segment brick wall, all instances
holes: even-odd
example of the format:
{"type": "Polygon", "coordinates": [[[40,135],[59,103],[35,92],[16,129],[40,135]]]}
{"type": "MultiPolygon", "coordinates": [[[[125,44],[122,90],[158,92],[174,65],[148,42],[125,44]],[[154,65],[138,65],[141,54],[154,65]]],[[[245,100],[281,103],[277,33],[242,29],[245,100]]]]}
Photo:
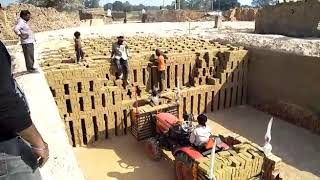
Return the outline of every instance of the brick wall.
{"type": "Polygon", "coordinates": [[[116,80],[116,70],[110,59],[110,49],[113,39],[105,38],[83,40],[87,63],[73,64],[75,58],[73,46],[53,51],[44,52],[41,64],[45,72],[50,88],[59,108],[61,117],[65,122],[70,141],[74,146],[87,144],[105,138],[126,134],[131,124],[129,113],[136,99],[147,99],[149,90],[157,84],[156,69],[152,62],[152,57],[155,49],[160,47],[165,53],[167,67],[166,71],[164,96],[175,99],[175,90],[180,83],[181,93],[179,113],[186,112],[196,114],[215,111],[246,103],[247,85],[247,70],[248,64],[247,51],[240,48],[188,38],[165,39],[140,37],[128,39],[131,57],[129,63],[130,71],[129,75],[130,85],[124,88],[122,80],[116,80]]]}

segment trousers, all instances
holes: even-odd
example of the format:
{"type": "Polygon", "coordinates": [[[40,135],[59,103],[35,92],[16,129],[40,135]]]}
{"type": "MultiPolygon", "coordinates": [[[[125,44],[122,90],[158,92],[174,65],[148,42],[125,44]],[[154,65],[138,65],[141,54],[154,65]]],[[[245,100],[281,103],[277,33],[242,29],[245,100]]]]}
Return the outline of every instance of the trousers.
{"type": "Polygon", "coordinates": [[[17,137],[6,141],[0,142],[0,180],[41,180],[41,176],[39,170],[36,157],[34,155],[29,145],[25,143],[22,139],[17,137]]]}
{"type": "Polygon", "coordinates": [[[164,86],[163,82],[165,78],[165,71],[158,71],[158,78],[159,82],[158,80],[159,84],[159,88],[161,92],[162,91],[164,90],[164,86]]]}
{"type": "Polygon", "coordinates": [[[27,70],[32,70],[34,67],[34,44],[32,43],[28,43],[30,44],[22,44],[23,54],[24,54],[26,66],[27,70]]]}
{"type": "Polygon", "coordinates": [[[77,63],[81,61],[79,60],[82,60],[84,57],[84,53],[82,49],[83,48],[78,48],[76,51],[76,57],[77,63]]]}
{"type": "Polygon", "coordinates": [[[128,79],[128,69],[129,71],[128,64],[128,60],[125,60],[121,58],[119,59],[115,59],[115,63],[119,72],[119,74],[123,74],[123,79],[126,80],[128,79]]]}

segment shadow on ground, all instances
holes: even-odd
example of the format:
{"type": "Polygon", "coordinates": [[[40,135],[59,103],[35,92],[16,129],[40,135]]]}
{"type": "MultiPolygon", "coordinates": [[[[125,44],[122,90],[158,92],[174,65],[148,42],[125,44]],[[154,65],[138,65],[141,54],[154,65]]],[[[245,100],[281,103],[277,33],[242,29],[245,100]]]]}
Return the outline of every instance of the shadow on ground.
{"type": "MultiPolygon", "coordinates": [[[[273,147],[273,153],[281,158],[287,164],[293,167],[285,167],[283,174],[290,179],[320,179],[320,136],[313,134],[307,130],[293,125],[279,119],[275,118],[272,129],[272,138],[271,143],[273,147]]],[[[259,144],[259,145],[263,145],[264,141],[264,134],[265,134],[268,122],[271,116],[247,106],[238,107],[213,113],[209,114],[210,119],[227,129],[243,136],[250,140],[259,144]]]]}
{"type": "Polygon", "coordinates": [[[75,148],[76,156],[85,175],[88,180],[103,180],[107,179],[128,180],[139,180],[143,179],[158,180],[174,180],[174,169],[172,160],[166,156],[163,157],[161,161],[157,162],[149,159],[144,151],[144,144],[141,142],[137,142],[129,133],[128,135],[110,138],[104,141],[96,142],[94,144],[87,147],[75,148]]]}

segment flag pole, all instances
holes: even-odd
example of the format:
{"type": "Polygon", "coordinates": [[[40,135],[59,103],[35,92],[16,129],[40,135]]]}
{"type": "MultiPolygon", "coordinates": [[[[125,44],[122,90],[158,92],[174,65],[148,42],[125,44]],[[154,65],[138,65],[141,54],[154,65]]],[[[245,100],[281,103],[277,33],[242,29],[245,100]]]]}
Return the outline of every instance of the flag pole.
{"type": "Polygon", "coordinates": [[[210,164],[209,179],[211,180],[215,180],[214,171],[214,167],[215,155],[215,151],[216,143],[215,139],[213,139],[214,143],[213,142],[213,147],[211,151],[211,157],[210,164]]]}

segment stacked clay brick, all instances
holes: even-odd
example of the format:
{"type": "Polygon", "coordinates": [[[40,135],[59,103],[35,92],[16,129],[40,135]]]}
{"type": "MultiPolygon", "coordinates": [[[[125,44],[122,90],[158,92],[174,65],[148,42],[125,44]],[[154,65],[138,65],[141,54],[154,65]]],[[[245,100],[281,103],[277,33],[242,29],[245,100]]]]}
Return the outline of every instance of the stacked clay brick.
{"type": "Polygon", "coordinates": [[[116,80],[117,71],[110,59],[110,47],[115,38],[84,39],[83,44],[87,62],[79,64],[70,63],[75,59],[73,46],[67,47],[58,50],[43,52],[41,64],[45,72],[50,88],[59,108],[61,117],[65,122],[70,141],[74,146],[87,144],[110,136],[126,134],[131,125],[130,112],[136,99],[143,100],[147,99],[150,89],[158,84],[157,69],[154,63],[154,49],[159,48],[165,52],[166,60],[166,67],[164,85],[165,91],[163,95],[172,99],[176,99],[175,89],[180,85],[181,93],[179,110],[180,116],[184,112],[191,113],[195,115],[204,112],[210,112],[223,109],[242,104],[246,102],[247,80],[247,51],[241,48],[189,38],[134,37],[127,39],[131,56],[129,63],[130,70],[129,75],[130,85],[124,87],[122,80],[116,80]]]}
{"type": "MultiPolygon", "coordinates": [[[[266,157],[263,153],[261,147],[256,144],[251,142],[245,138],[233,133],[228,136],[220,137],[232,147],[230,150],[220,152],[216,154],[215,159],[214,174],[217,180],[228,180],[233,179],[242,180],[253,179],[257,179],[261,178],[265,180],[274,180],[276,176],[280,174],[280,170],[282,162],[281,159],[273,155],[266,157]]],[[[208,157],[204,157],[198,160],[197,159],[198,169],[198,179],[202,180],[206,180],[208,179],[211,156],[209,155],[208,157]]]]}
{"type": "MultiPolygon", "coordinates": [[[[240,144],[235,146],[236,150],[232,150],[224,151],[217,153],[215,157],[215,175],[217,180],[227,180],[231,179],[246,180],[258,176],[262,171],[263,162],[264,158],[263,154],[251,145],[249,144],[240,144]]],[[[200,176],[204,177],[205,175],[209,174],[210,161],[211,155],[198,160],[199,164],[200,176]]],[[[199,178],[202,179],[208,179],[206,178],[199,178]]]]}
{"type": "Polygon", "coordinates": [[[160,112],[169,113],[175,116],[178,116],[178,108],[177,103],[171,100],[172,101],[170,101],[166,99],[160,98],[160,104],[156,106],[152,106],[148,104],[140,104],[138,108],[136,108],[132,109],[131,114],[131,132],[132,134],[138,141],[147,139],[154,136],[154,120],[153,122],[154,117],[153,117],[156,113],[160,112]]]}

